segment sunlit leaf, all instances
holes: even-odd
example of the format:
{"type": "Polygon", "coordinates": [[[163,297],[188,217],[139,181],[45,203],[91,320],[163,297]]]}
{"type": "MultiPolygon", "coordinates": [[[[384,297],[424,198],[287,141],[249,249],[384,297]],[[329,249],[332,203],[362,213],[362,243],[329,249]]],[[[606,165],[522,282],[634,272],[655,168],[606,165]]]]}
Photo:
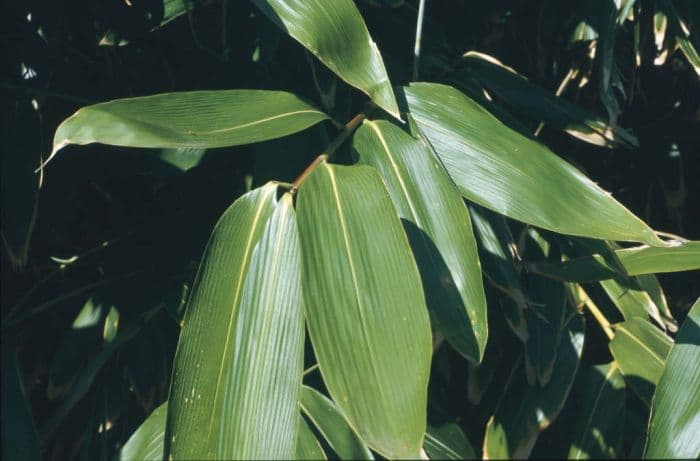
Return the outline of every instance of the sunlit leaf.
{"type": "Polygon", "coordinates": [[[165,402],[153,411],[143,423],[137,428],[118,453],[117,461],[159,461],[163,459],[164,436],[168,404],[165,402]]]}
{"type": "Polygon", "coordinates": [[[578,170],[554,154],[542,145],[509,129],[468,97],[451,87],[439,84],[415,83],[403,90],[412,115],[441,158],[450,175],[466,198],[506,216],[560,233],[623,241],[636,241],[659,246],[665,245],[650,228],[578,170]]]}
{"type": "Polygon", "coordinates": [[[615,334],[609,345],[612,354],[627,382],[630,387],[646,404],[650,404],[656,386],[661,376],[666,358],[673,342],[657,328],[645,319],[636,317],[614,325],[615,334]]]}
{"type": "Polygon", "coordinates": [[[327,459],[323,450],[320,444],[304,419],[300,415],[299,430],[299,436],[296,447],[295,455],[295,459],[302,460],[325,460],[327,459]]]}
{"type": "Polygon", "coordinates": [[[621,436],[625,407],[625,381],[614,363],[595,366],[588,368],[581,373],[577,385],[580,397],[580,411],[576,417],[576,425],[573,431],[573,441],[568,453],[567,459],[587,459],[618,458],[617,446],[621,436]]]}
{"type": "Polygon", "coordinates": [[[297,200],[304,272],[303,280],[307,325],[324,381],[333,399],[361,438],[372,448],[387,457],[418,457],[425,431],[427,389],[431,351],[430,325],[418,270],[411,254],[409,244],[388,193],[378,173],[369,166],[336,166],[322,162],[301,185],[297,200]]]}
{"type": "Polygon", "coordinates": [[[141,97],[121,99],[84,107],[61,123],[54,136],[52,157],[62,148],[70,144],[82,145],[96,142],[120,146],[150,148],[207,148],[231,146],[257,142],[284,136],[302,130],[328,118],[324,113],[292,94],[278,91],[252,90],[222,90],[167,93],[141,97]]]}
{"type": "Polygon", "coordinates": [[[422,277],[427,303],[433,314],[438,328],[455,348],[466,357],[477,363],[481,361],[486,344],[488,329],[486,303],[481,276],[481,269],[468,211],[456,187],[428,146],[388,121],[364,121],[353,137],[353,146],[359,156],[359,162],[373,166],[380,172],[402,221],[422,277]]]}
{"type": "Polygon", "coordinates": [[[266,16],[311,52],[342,79],[369,95],[375,103],[394,116],[400,118],[397,103],[378,48],[370,36],[364,21],[357,8],[352,0],[252,0],[266,16]]]}
{"type": "Polygon", "coordinates": [[[348,424],[338,407],[329,399],[313,388],[302,386],[300,404],[302,411],[316,427],[333,450],[341,459],[354,460],[369,460],[374,459],[369,449],[348,424]]]}
{"type": "Polygon", "coordinates": [[[652,401],[648,440],[645,452],[645,458],[652,459],[698,459],[700,455],[700,385],[700,298],[694,304],[679,331],[676,340],[669,353],[652,401]]]}
{"type": "Polygon", "coordinates": [[[165,447],[166,456],[174,459],[247,458],[291,458],[295,451],[299,423],[297,402],[300,393],[303,358],[303,334],[300,273],[301,267],[295,218],[290,194],[276,202],[276,185],[270,183],[239,198],[224,214],[218,223],[207,246],[185,315],[174,364],[165,447]]]}

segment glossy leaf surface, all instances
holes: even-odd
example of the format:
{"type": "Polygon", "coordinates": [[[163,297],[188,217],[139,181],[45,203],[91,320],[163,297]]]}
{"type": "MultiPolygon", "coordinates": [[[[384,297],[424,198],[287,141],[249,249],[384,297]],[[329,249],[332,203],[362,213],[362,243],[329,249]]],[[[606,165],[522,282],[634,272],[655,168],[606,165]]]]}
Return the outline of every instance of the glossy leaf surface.
{"type": "Polygon", "coordinates": [[[578,170],[537,142],[523,136],[508,128],[466,95],[449,86],[427,83],[414,83],[403,90],[411,113],[439,156],[464,197],[506,216],[559,233],[622,241],[636,241],[654,245],[664,245],[648,226],[578,170]]]}
{"type": "Polygon", "coordinates": [[[303,344],[304,340],[301,303],[300,260],[295,219],[290,195],[285,195],[278,203],[275,198],[277,187],[270,183],[239,198],[223,215],[212,234],[195,281],[176,352],[171,390],[165,453],[175,459],[236,458],[291,458],[294,453],[298,431],[298,399],[301,383],[303,344]]]}
{"type": "Polygon", "coordinates": [[[99,143],[130,147],[155,148],[209,148],[231,146],[257,142],[280,137],[300,131],[328,118],[325,114],[293,94],[277,91],[253,90],[222,90],[167,93],[141,97],[121,99],[84,107],[62,122],[54,136],[52,157],[61,148],[70,144],[80,144],[99,143]]]}
{"type": "Polygon", "coordinates": [[[359,162],[375,167],[382,177],[401,219],[420,270],[428,305],[434,315],[438,328],[459,352],[476,363],[481,361],[488,337],[487,312],[480,265],[469,213],[457,189],[434,154],[422,140],[416,139],[388,121],[364,121],[353,137],[353,146],[359,157],[359,162]]]}
{"type": "Polygon", "coordinates": [[[349,460],[358,459],[369,460],[374,458],[369,449],[348,424],[338,407],[329,399],[313,388],[302,386],[300,404],[302,411],[313,423],[334,451],[340,458],[349,460]]]}
{"type": "Polygon", "coordinates": [[[419,274],[403,229],[381,177],[373,168],[366,166],[336,166],[322,162],[300,186],[297,202],[304,269],[303,284],[307,325],[322,376],[331,396],[361,438],[372,448],[387,457],[418,457],[425,431],[427,388],[431,351],[430,325],[419,274]]]}
{"type": "Polygon", "coordinates": [[[578,381],[580,394],[580,411],[576,417],[576,425],[573,431],[573,441],[568,453],[567,459],[617,459],[617,447],[622,431],[621,427],[624,421],[625,399],[625,382],[615,363],[593,366],[583,371],[578,381]]]}
{"type": "Polygon", "coordinates": [[[118,461],[159,461],[163,459],[164,437],[168,404],[165,402],[154,410],[141,425],[137,428],[124,445],[119,452],[118,461]]]}
{"type": "Polygon", "coordinates": [[[397,103],[380,52],[370,36],[362,16],[352,0],[252,0],[256,5],[277,25],[306,48],[342,79],[370,96],[375,103],[397,118],[400,118],[397,103]]]}
{"type": "Polygon", "coordinates": [[[656,459],[664,458],[669,459],[697,459],[700,455],[700,381],[700,298],[691,309],[680,329],[668,356],[652,402],[648,440],[645,452],[645,458],[656,459]]]}
{"type": "Polygon", "coordinates": [[[665,361],[672,344],[672,340],[645,319],[636,317],[624,322],[614,325],[615,334],[609,345],[612,354],[619,366],[621,371],[630,387],[645,403],[650,404],[655,388],[662,374],[665,361]]]}

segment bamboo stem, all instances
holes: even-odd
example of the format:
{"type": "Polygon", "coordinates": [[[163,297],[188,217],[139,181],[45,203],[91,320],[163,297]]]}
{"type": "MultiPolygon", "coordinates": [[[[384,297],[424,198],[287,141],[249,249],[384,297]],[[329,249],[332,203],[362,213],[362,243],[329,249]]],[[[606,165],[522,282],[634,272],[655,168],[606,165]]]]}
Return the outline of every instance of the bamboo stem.
{"type": "Polygon", "coordinates": [[[414,56],[412,78],[413,81],[417,81],[419,76],[419,66],[421,46],[422,32],[423,23],[425,6],[425,0],[420,0],[417,18],[416,29],[415,41],[414,48],[414,56]]]}
{"type": "Polygon", "coordinates": [[[578,288],[579,294],[584,304],[588,309],[604,331],[609,339],[612,340],[614,335],[614,333],[610,323],[604,315],[600,310],[583,289],[580,285],[578,288]]]}

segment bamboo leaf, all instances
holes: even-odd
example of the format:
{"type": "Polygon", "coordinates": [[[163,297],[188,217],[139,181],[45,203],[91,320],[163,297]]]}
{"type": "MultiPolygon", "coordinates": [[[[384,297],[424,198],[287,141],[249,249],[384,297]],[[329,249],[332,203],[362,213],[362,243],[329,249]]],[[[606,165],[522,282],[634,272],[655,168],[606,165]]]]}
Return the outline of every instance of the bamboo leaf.
{"type": "Polygon", "coordinates": [[[302,386],[300,405],[303,413],[310,419],[340,459],[355,460],[370,460],[374,458],[369,449],[348,424],[338,407],[329,399],[313,388],[302,386]]]}
{"type": "Polygon", "coordinates": [[[620,146],[630,147],[638,145],[637,138],[618,126],[610,126],[607,121],[558,96],[531,82],[493,57],[477,52],[468,52],[463,57],[467,72],[477,78],[481,84],[498,95],[505,101],[526,112],[533,117],[566,132],[572,136],[595,145],[610,147],[620,146]]]}
{"type": "Polygon", "coordinates": [[[165,402],[153,411],[141,425],[134,431],[120,451],[117,459],[120,461],[159,461],[163,459],[164,437],[168,403],[165,402]]]}
{"type": "Polygon", "coordinates": [[[521,367],[515,368],[506,388],[505,393],[494,415],[488,420],[483,448],[484,459],[508,459],[528,457],[541,431],[545,429],[555,420],[565,403],[574,380],[582,352],[584,340],[584,323],[581,315],[573,315],[569,321],[560,344],[554,372],[550,381],[543,387],[528,385],[521,367]]]}
{"type": "Polygon", "coordinates": [[[167,93],[141,97],[120,99],[84,107],[62,122],[55,133],[52,153],[49,160],[62,148],[70,144],[84,145],[95,142],[120,146],[150,148],[185,148],[198,149],[231,146],[257,142],[280,137],[300,131],[328,118],[326,114],[292,94],[278,91],[252,90],[222,90],[167,93]]]}
{"type": "Polygon", "coordinates": [[[299,431],[299,436],[296,447],[295,455],[295,459],[302,460],[327,460],[326,456],[320,444],[306,422],[300,414],[299,431]]]}
{"type": "Polygon", "coordinates": [[[615,334],[609,345],[612,354],[631,389],[649,406],[656,386],[662,373],[665,361],[672,344],[670,339],[645,319],[636,317],[614,325],[615,334]]]}
{"type": "Polygon", "coordinates": [[[180,459],[231,458],[291,458],[294,454],[298,432],[297,404],[301,385],[304,340],[301,301],[300,260],[295,219],[290,194],[276,202],[276,185],[269,183],[238,199],[222,216],[208,243],[186,312],[174,364],[165,447],[166,458],[180,459]]]}
{"type": "Polygon", "coordinates": [[[395,125],[382,120],[364,122],[353,137],[353,146],[359,157],[359,163],[374,166],[382,177],[401,219],[421,274],[427,303],[435,317],[438,328],[454,348],[467,358],[478,364],[482,359],[488,335],[487,312],[480,265],[469,213],[458,191],[435,155],[423,141],[414,138],[395,125]]]}
{"type": "Polygon", "coordinates": [[[473,448],[466,436],[458,425],[454,423],[447,423],[440,426],[429,426],[425,437],[424,448],[426,453],[430,459],[440,459],[444,460],[449,459],[457,460],[477,458],[473,448]]]}
{"type": "Polygon", "coordinates": [[[298,196],[298,209],[304,272],[303,280],[307,325],[322,375],[330,394],[358,435],[372,448],[387,457],[418,457],[425,431],[427,389],[431,351],[430,327],[418,270],[412,256],[408,242],[384,184],[375,169],[365,166],[336,166],[322,162],[301,185],[298,196]]]}
{"type": "Polygon", "coordinates": [[[621,436],[625,407],[625,385],[624,380],[616,364],[612,363],[590,367],[583,372],[579,384],[580,395],[580,411],[576,418],[576,425],[573,431],[573,442],[568,453],[567,459],[587,459],[618,458],[617,446],[621,436]]]}
{"type": "Polygon", "coordinates": [[[304,46],[343,80],[367,94],[376,104],[400,120],[398,106],[380,52],[371,37],[360,13],[352,0],[253,0],[265,15],[284,31],[304,46]]]}
{"type": "Polygon", "coordinates": [[[680,328],[676,340],[669,353],[652,401],[651,414],[647,444],[644,457],[650,459],[682,459],[680,458],[697,459],[700,455],[700,394],[700,299],[698,299],[680,328]]]}
{"type": "Polygon", "coordinates": [[[648,226],[578,170],[554,154],[542,145],[509,129],[468,97],[451,87],[439,84],[415,83],[403,89],[410,112],[432,145],[465,198],[512,218],[560,233],[612,240],[636,241],[658,246],[665,245],[648,226]]]}

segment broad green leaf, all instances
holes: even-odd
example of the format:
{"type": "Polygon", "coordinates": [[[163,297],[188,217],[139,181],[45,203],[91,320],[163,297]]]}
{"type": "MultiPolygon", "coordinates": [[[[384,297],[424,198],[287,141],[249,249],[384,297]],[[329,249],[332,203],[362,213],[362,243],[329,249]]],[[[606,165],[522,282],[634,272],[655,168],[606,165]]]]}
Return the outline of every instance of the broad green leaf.
{"type": "Polygon", "coordinates": [[[62,148],[70,144],[84,145],[95,142],[120,146],[150,148],[209,148],[231,146],[257,142],[280,137],[300,131],[328,118],[325,114],[293,94],[277,91],[255,90],[222,90],[167,93],[141,97],[121,99],[84,107],[62,122],[55,133],[52,153],[49,160],[62,148]]]}
{"type": "Polygon", "coordinates": [[[414,83],[404,89],[410,112],[442,160],[450,175],[466,198],[506,216],[560,233],[612,240],[636,241],[659,246],[665,245],[648,226],[578,170],[554,154],[542,145],[509,129],[476,103],[454,88],[440,84],[414,83]]]}
{"type": "Polygon", "coordinates": [[[359,157],[359,163],[376,167],[384,181],[404,227],[422,278],[428,306],[432,312],[438,328],[452,346],[467,358],[478,364],[482,359],[488,335],[487,312],[480,265],[469,213],[457,189],[432,151],[422,140],[416,139],[391,123],[383,120],[364,122],[353,137],[353,146],[359,157]]]}
{"type": "Polygon", "coordinates": [[[163,459],[164,437],[168,403],[165,402],[153,411],[148,417],[133,433],[119,452],[117,459],[119,461],[159,461],[163,459]]]}
{"type": "MultiPolygon", "coordinates": [[[[694,270],[700,269],[700,241],[690,241],[663,248],[643,246],[615,250],[615,254],[620,260],[628,275],[632,276],[657,273],[663,273],[694,270]]],[[[608,263],[604,259],[600,254],[594,254],[556,263],[543,261],[528,263],[528,270],[560,280],[579,282],[589,282],[614,278],[619,272],[608,263]]]]}
{"type": "Polygon", "coordinates": [[[298,433],[297,405],[301,382],[304,339],[301,302],[300,259],[295,219],[290,194],[276,202],[276,185],[269,183],[238,199],[223,215],[213,232],[204,254],[185,315],[174,363],[165,447],[166,458],[183,459],[236,458],[292,458],[298,433]]]}
{"type": "Polygon", "coordinates": [[[424,443],[424,450],[430,459],[439,459],[443,460],[450,459],[456,460],[477,458],[471,444],[459,426],[455,423],[447,423],[440,426],[428,426],[424,443]]]}
{"type": "Polygon", "coordinates": [[[649,406],[656,386],[662,373],[666,357],[673,342],[657,328],[643,318],[636,317],[614,325],[615,334],[609,345],[612,354],[631,389],[649,406]]]}
{"type": "Polygon", "coordinates": [[[665,329],[667,324],[658,307],[648,292],[642,289],[637,282],[636,278],[626,280],[620,277],[612,279],[601,281],[600,285],[618,309],[623,315],[626,320],[636,317],[644,318],[648,315],[657,322],[658,325],[665,329]]]}
{"type": "Polygon", "coordinates": [[[32,461],[38,461],[42,459],[37,432],[30,405],[24,388],[23,377],[16,351],[7,342],[3,341],[2,352],[2,405],[1,409],[2,415],[2,458],[6,460],[17,459],[32,461]]]}
{"type": "Polygon", "coordinates": [[[700,456],[700,385],[700,299],[698,299],[680,328],[676,340],[669,353],[652,401],[650,422],[645,457],[651,459],[679,459],[684,458],[697,460],[700,456]]]}
{"type": "Polygon", "coordinates": [[[626,131],[616,126],[611,126],[603,119],[562,98],[555,95],[537,85],[532,83],[512,69],[490,56],[476,52],[468,52],[463,57],[467,72],[477,78],[481,84],[498,95],[505,101],[534,117],[566,132],[572,136],[592,144],[609,147],[620,145],[628,147],[638,145],[636,138],[626,131]]]}
{"type": "Polygon", "coordinates": [[[380,52],[371,37],[360,13],[352,0],[252,0],[266,16],[292,37],[300,43],[343,80],[367,94],[377,104],[395,117],[400,119],[397,103],[380,52]]]}
{"type": "Polygon", "coordinates": [[[303,284],[307,325],[322,376],[331,396],[360,437],[372,448],[388,458],[418,457],[425,431],[428,380],[431,354],[430,325],[419,273],[402,226],[380,176],[373,168],[366,166],[336,166],[322,162],[300,186],[297,201],[304,270],[303,284]]]}
{"type": "Polygon", "coordinates": [[[622,434],[625,406],[625,382],[617,366],[614,362],[610,364],[598,365],[588,368],[581,374],[577,384],[580,397],[580,411],[576,417],[576,425],[573,431],[573,441],[568,453],[567,459],[600,459],[604,458],[613,459],[618,458],[617,446],[622,434]]]}
{"type": "Polygon", "coordinates": [[[515,368],[507,385],[505,393],[494,414],[488,421],[483,447],[483,457],[489,459],[507,459],[528,457],[541,431],[545,429],[556,419],[568,396],[577,371],[584,344],[584,323],[581,315],[574,315],[568,322],[559,349],[553,375],[545,387],[528,386],[522,367],[515,368]]]}
{"type": "Polygon", "coordinates": [[[302,460],[327,460],[323,449],[310,428],[302,416],[300,414],[299,431],[299,436],[297,442],[295,454],[295,459],[302,460]]]}
{"type": "Polygon", "coordinates": [[[196,148],[169,148],[165,149],[162,149],[159,155],[160,160],[176,168],[181,171],[187,171],[196,166],[200,163],[206,153],[206,149],[196,148]]]}
{"type": "Polygon", "coordinates": [[[359,438],[348,424],[338,407],[329,399],[313,388],[302,386],[300,404],[302,411],[316,427],[336,454],[342,459],[351,460],[371,460],[373,457],[368,447],[359,438]]]}
{"type": "Polygon", "coordinates": [[[521,283],[520,276],[515,268],[515,261],[513,251],[515,243],[504,217],[476,205],[470,204],[469,208],[479,247],[479,255],[486,278],[495,286],[507,295],[509,299],[500,299],[501,304],[505,318],[511,328],[522,341],[526,341],[528,336],[527,327],[524,313],[527,307],[527,300],[521,283]]]}

